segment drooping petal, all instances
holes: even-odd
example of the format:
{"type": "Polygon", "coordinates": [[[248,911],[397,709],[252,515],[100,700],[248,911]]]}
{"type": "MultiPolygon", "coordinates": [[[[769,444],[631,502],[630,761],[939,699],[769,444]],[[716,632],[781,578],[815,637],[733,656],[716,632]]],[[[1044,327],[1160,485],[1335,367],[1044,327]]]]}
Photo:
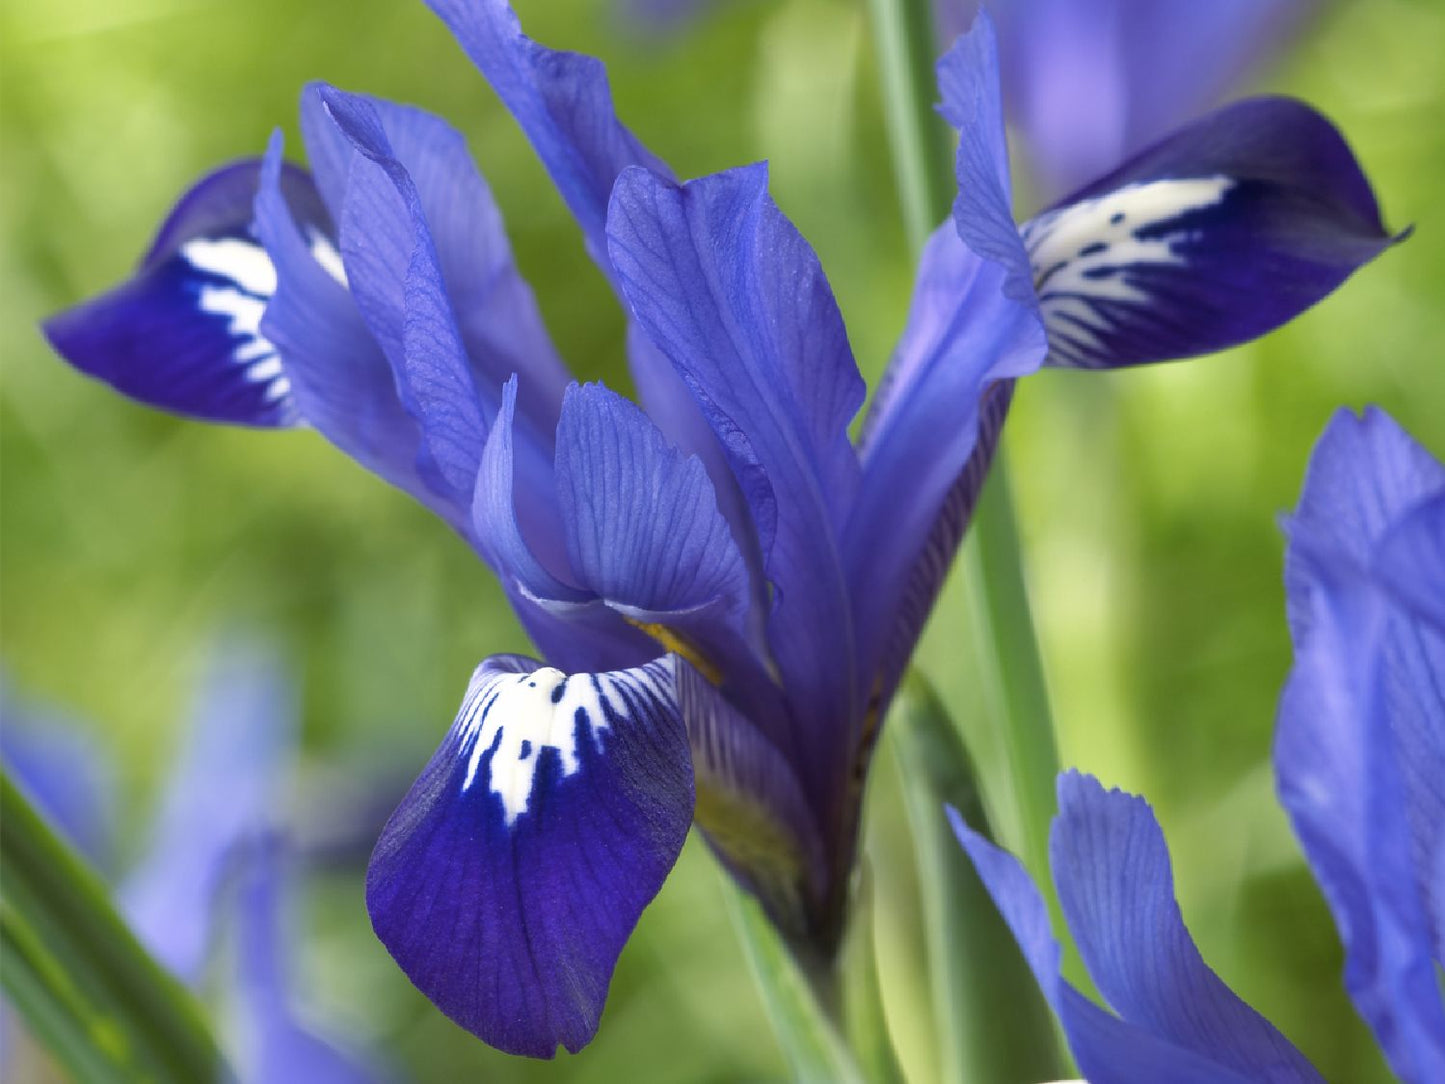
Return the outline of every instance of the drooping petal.
{"type": "Polygon", "coordinates": [[[1290,521],[1286,576],[1296,660],[1280,702],[1274,756],[1279,792],[1346,945],[1345,984],[1397,1074],[1409,1082],[1432,1080],[1445,1073],[1445,1005],[1436,978],[1441,962],[1439,860],[1445,811],[1445,636],[1412,608],[1400,606],[1389,578],[1383,585],[1375,577],[1381,559],[1409,558],[1417,549],[1390,552],[1391,527],[1445,492],[1445,470],[1384,414],[1373,410],[1360,420],[1343,411],[1332,420],[1313,457],[1298,512],[1290,521]]]}
{"type": "Polygon", "coordinates": [[[1065,919],[1099,993],[1124,1020],[1249,1078],[1273,1081],[1303,1081],[1320,1079],[1308,1062],[1272,1025],[1235,995],[1202,959],[1183,922],[1175,897],[1171,866],[1164,838],[1149,806],[1139,797],[1105,789],[1094,778],[1068,771],[1058,782],[1059,813],[1050,830],[1050,862],[1065,919]]]}
{"type": "Polygon", "coordinates": [[[559,1043],[575,1053],[595,1034],[615,962],[631,930],[676,860],[693,814],[692,767],[667,657],[630,671],[567,675],[516,657],[498,657],[479,666],[449,734],[382,833],[368,871],[367,900],[375,931],[410,979],[452,1019],[502,1051],[551,1058],[559,1043]]]}
{"type": "MultiPolygon", "coordinates": [[[[848,751],[836,736],[842,721],[858,719],[853,624],[837,540],[858,486],[858,464],[846,430],[864,391],[835,302],[813,252],[768,197],[766,167],[753,166],[707,177],[678,187],[638,168],[623,173],[614,191],[608,227],[611,252],[625,294],[643,328],[681,373],[724,448],[751,511],[767,576],[777,590],[768,620],[769,640],[792,700],[807,717],[798,719],[807,748],[848,751]]],[[[821,788],[840,777],[835,763],[816,763],[821,788]]]]}
{"type": "Polygon", "coordinates": [[[1214,103],[1285,40],[1313,5],[1307,0],[1224,0],[1203,4],[1185,0],[1007,0],[991,5],[999,25],[1005,100],[1024,141],[1036,182],[1054,198],[1083,184],[1214,103]]]}
{"type": "Polygon", "coordinates": [[[296,708],[279,659],[262,647],[245,641],[221,643],[201,684],[190,731],[166,785],[146,855],[127,877],[118,892],[121,908],[140,939],[161,962],[186,981],[198,979],[209,945],[214,915],[213,901],[226,865],[236,845],[273,823],[293,736],[296,708]]]}
{"type": "MultiPolygon", "coordinates": [[[[286,930],[289,889],[295,882],[281,838],[262,834],[252,839],[235,855],[236,903],[233,914],[236,934],[235,957],[239,1040],[235,1056],[240,1079],[258,1084],[361,1084],[384,1079],[384,1075],[364,1068],[362,1062],[312,1031],[299,1020],[293,1004],[292,965],[296,953],[286,930]]],[[[367,1061],[375,1065],[374,1053],[367,1061]]]]}
{"type": "Polygon", "coordinates": [[[1247,341],[1281,325],[1325,297],[1355,271],[1397,240],[1384,230],[1370,185],[1342,137],[1329,121],[1302,103],[1282,98],[1258,98],[1225,107],[1181,129],[1021,228],[1051,344],[1051,366],[1113,368],[1208,353],[1247,341]]]}
{"type": "MultiPolygon", "coordinates": [[[[261,160],[249,159],[220,169],[204,177],[179,200],[134,277],[114,290],[46,320],[43,329],[56,350],[79,370],[106,382],[125,395],[158,408],[211,421],[263,427],[288,427],[301,421],[282,360],[272,342],[261,332],[261,316],[276,287],[276,272],[266,252],[251,231],[252,208],[261,176],[261,160]]],[[[298,220],[307,246],[319,254],[335,253],[329,220],[309,176],[287,165],[276,174],[278,193],[298,220]]]]}
{"type": "Polygon", "coordinates": [[[418,426],[401,404],[391,366],[366,326],[346,285],[339,255],[334,254],[334,263],[318,262],[280,190],[282,144],[279,131],[271,139],[256,205],[255,229],[275,264],[277,285],[262,321],[263,332],[284,356],[293,396],[302,415],[326,438],[365,467],[420,500],[460,530],[466,522],[434,473],[426,474],[418,465],[422,437],[418,426]]]}
{"type": "Polygon", "coordinates": [[[1050,927],[1046,905],[1021,862],[969,828],[954,809],[947,810],[957,836],[1013,934],[1047,1001],[1059,1018],[1073,1056],[1090,1084],[1154,1084],[1165,1080],[1182,1084],[1242,1084],[1258,1078],[1243,1076],[1184,1047],[1174,1045],[1146,1028],[1112,1015],[1087,999],[1063,978],[1060,968],[1061,952],[1050,927]]]}
{"type": "Polygon", "coordinates": [[[478,173],[461,135],[439,118],[415,108],[364,95],[347,95],[319,83],[310,85],[301,97],[302,126],[317,182],[336,220],[341,221],[356,156],[362,153],[330,113],[328,99],[369,106],[385,136],[385,147],[372,138],[370,151],[403,167],[435,247],[436,261],[477,386],[497,388],[515,372],[520,376],[518,409],[542,438],[549,439],[556,426],[562,394],[570,378],[547,334],[531,290],[522,279],[515,264],[500,213],[482,176],[478,173]]]}
{"type": "Polygon", "coordinates": [[[1048,350],[1043,329],[1032,306],[1006,295],[1006,270],[971,251],[947,222],[932,236],[921,261],[909,320],[871,410],[862,437],[863,482],[843,543],[857,615],[861,654],[883,706],[891,694],[912,651],[971,518],[1011,401],[1013,380],[1037,369],[1048,350]]]}

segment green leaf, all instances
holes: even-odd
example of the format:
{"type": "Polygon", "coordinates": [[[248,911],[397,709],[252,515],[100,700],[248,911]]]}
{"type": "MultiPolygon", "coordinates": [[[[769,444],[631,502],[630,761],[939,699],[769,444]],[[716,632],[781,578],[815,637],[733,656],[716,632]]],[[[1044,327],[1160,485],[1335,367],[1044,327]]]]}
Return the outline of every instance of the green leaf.
{"type": "Polygon", "coordinates": [[[973,829],[991,835],[972,764],[956,728],[920,673],[910,672],[896,699],[889,723],[904,780],[903,791],[915,845],[924,912],[936,1029],[940,1043],[940,1064],[943,1081],[1029,1081],[1059,1079],[1068,1074],[1051,1013],[1011,934],[950,828],[944,806],[953,805],[973,829]]]}
{"type": "Polygon", "coordinates": [[[0,774],[0,950],[4,954],[3,983],[9,999],[62,1067],[79,1082],[152,1081],[161,1084],[197,1084],[231,1077],[193,996],[148,955],[113,908],[105,885],[74,851],[51,831],[7,774],[0,774]]]}

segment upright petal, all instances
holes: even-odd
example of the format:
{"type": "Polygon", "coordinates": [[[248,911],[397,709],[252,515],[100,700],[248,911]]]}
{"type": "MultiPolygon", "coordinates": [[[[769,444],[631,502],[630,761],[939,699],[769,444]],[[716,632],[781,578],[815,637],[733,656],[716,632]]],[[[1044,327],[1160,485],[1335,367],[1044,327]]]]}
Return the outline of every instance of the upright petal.
{"type": "MultiPolygon", "coordinates": [[[[265,427],[286,427],[301,422],[284,365],[273,343],[261,332],[261,316],[276,288],[276,273],[270,258],[251,230],[252,209],[261,176],[261,160],[250,158],[209,174],[184,194],[164,224],[135,276],[110,292],[47,320],[43,327],[55,350],[80,370],[106,382],[125,395],[158,408],[211,421],[265,427]]],[[[335,253],[330,223],[309,176],[288,165],[279,169],[275,182],[279,195],[299,221],[307,245],[317,253],[335,253]]]]}
{"type": "Polygon", "coordinates": [[[1050,365],[1070,367],[1120,367],[1217,351],[1264,334],[1309,308],[1397,239],[1385,232],[1370,185],[1342,137],[1329,121],[1302,103],[1278,97],[1237,102],[1181,129],[1021,228],[1051,344],[1050,365]]]}
{"type": "MultiPolygon", "coordinates": [[[[768,622],[769,642],[795,708],[802,749],[848,751],[837,735],[842,721],[859,719],[854,630],[837,541],[858,485],[858,464],[846,428],[861,402],[863,389],[837,308],[814,254],[767,196],[765,166],[754,166],[710,176],[678,187],[636,168],[621,175],[614,192],[608,227],[611,251],[625,294],[643,328],[681,374],[727,453],[753,517],[767,576],[776,590],[768,622]]],[[[835,763],[814,753],[813,799],[827,803],[824,791],[840,776],[835,763]]]]}
{"type": "Polygon", "coordinates": [[[197,980],[209,947],[216,894],[224,868],[237,844],[273,823],[282,775],[293,737],[295,706],[279,660],[257,644],[235,641],[220,644],[200,688],[192,724],[179,758],[169,776],[146,855],[119,889],[120,906],[140,939],[162,963],[188,982],[197,980]]]}
{"type": "Polygon", "coordinates": [[[1272,1025],[1235,995],[1204,962],[1184,925],[1175,897],[1168,849],[1151,809],[1141,798],[1104,788],[1091,777],[1070,771],[1058,779],[1059,812],[1050,831],[1050,862],[1066,921],[1090,974],[1105,1000],[1124,1020],[1251,1079],[1274,1081],[1318,1080],[1318,1075],[1305,1059],[1272,1025]]]}
{"type": "MultiPolygon", "coordinates": [[[[1187,1084],[1245,1084],[1260,1078],[1242,1075],[1221,1064],[1158,1036],[1147,1028],[1112,1015],[1083,996],[1063,978],[1060,968],[1061,952],[1050,927],[1047,907],[1021,862],[969,828],[953,808],[948,810],[954,831],[1013,934],[1044,995],[1060,1021],[1075,1060],[1090,1084],[1157,1084],[1160,1080],[1187,1084]]],[[[1319,1081],[1317,1076],[1304,1079],[1319,1081]]]]}
{"type": "Polygon", "coordinates": [[[693,812],[692,768],[667,658],[628,671],[568,676],[517,657],[497,657],[478,666],[450,733],[383,831],[367,873],[367,900],[375,931],[410,979],[452,1019],[502,1051],[551,1058],[559,1043],[575,1053],[595,1034],[615,961],[648,901],[656,894],[681,849],[693,812]]]}
{"type": "Polygon", "coordinates": [[[1442,962],[1440,856],[1445,837],[1445,635],[1412,607],[1400,606],[1394,586],[1409,564],[1381,582],[1379,569],[1419,553],[1417,546],[1391,547],[1392,527],[1445,495],[1445,470],[1384,414],[1373,410],[1360,420],[1343,411],[1331,422],[1312,459],[1298,513],[1290,522],[1286,574],[1295,659],[1279,708],[1274,756],[1279,793],[1346,943],[1345,984],[1362,1016],[1371,1024],[1395,1072],[1408,1082],[1434,1080],[1445,1074],[1445,1002],[1436,979],[1442,962]]]}

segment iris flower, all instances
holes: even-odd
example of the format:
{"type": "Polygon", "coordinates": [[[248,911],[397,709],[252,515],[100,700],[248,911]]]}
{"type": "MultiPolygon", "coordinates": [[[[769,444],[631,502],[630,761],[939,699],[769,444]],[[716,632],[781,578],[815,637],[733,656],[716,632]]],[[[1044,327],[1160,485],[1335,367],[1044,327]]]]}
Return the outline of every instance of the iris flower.
{"type": "MultiPolygon", "coordinates": [[[[1385,414],[1372,409],[1361,419],[1341,410],[1316,447],[1298,512],[1289,522],[1286,583],[1295,662],[1281,699],[1273,754],[1278,791],[1345,941],[1345,985],[1397,1075],[1410,1084],[1445,1080],[1445,999],[1439,983],[1445,913],[1445,469],[1385,414]]],[[[1067,772],[1058,780],[1059,810],[1050,838],[1050,865],[1065,919],[1094,982],[1116,1016],[1085,998],[1062,978],[1045,906],[1021,865],[954,817],[955,830],[1015,935],[1064,1030],[1081,1070],[1093,1084],[1144,1084],[1156,1081],[1321,1081],[1319,1074],[1279,1032],[1229,990],[1201,959],[1175,903],[1169,857],[1159,826],[1142,798],[1104,789],[1090,777],[1067,772]]]]}
{"type": "Polygon", "coordinates": [[[907,328],[856,446],[847,431],[866,394],[837,307],[814,252],[769,197],[762,163],[682,183],[617,120],[601,63],[531,42],[501,0],[430,0],[531,140],[629,318],[627,344],[640,407],[602,386],[573,384],[514,265],[496,206],[455,131],[425,112],[317,84],[304,91],[300,112],[311,173],[282,163],[279,136],[263,159],[222,168],[185,194],[130,282],[49,322],[50,340],[73,365],[148,403],[208,419],[264,427],[305,424],[442,516],[495,572],[545,662],[494,656],[477,667],[451,730],[382,833],[368,875],[368,904],[376,933],[415,984],[456,1022],[505,1051],[547,1057],[591,1040],[618,953],[696,823],[724,865],[760,902],[798,954],[826,967],[844,930],[865,776],[882,719],[970,515],[995,440],[1011,381],[1045,362],[1106,367],[1215,349],[1263,332],[1312,304],[1388,244],[1366,181],[1334,128],[1299,103],[1262,101],[1184,131],[1019,231],[1011,220],[992,30],[984,19],[940,67],[946,113],[961,127],[959,208],[926,252],[907,328]]]}
{"type": "MultiPolygon", "coordinates": [[[[194,989],[203,985],[208,960],[222,940],[231,940],[234,964],[222,977],[235,1040],[231,1053],[241,1082],[353,1084],[382,1079],[313,1031],[296,1015],[288,969],[294,952],[284,927],[294,881],[295,857],[277,811],[280,788],[294,750],[295,704],[278,658],[258,646],[233,640],[217,651],[203,681],[177,763],[171,768],[143,856],[117,879],[116,903],[139,940],[161,964],[194,989]]],[[[6,697],[0,741],[0,761],[45,817],[103,872],[114,873],[108,829],[114,817],[106,765],[91,744],[55,713],[39,710],[6,697]]]]}

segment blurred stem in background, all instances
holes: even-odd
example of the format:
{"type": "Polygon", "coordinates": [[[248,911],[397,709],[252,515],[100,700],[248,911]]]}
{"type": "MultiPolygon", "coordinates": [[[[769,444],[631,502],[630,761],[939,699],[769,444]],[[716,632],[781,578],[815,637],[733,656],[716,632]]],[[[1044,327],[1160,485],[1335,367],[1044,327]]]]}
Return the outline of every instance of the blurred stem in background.
{"type": "MultiPolygon", "coordinates": [[[[941,1064],[945,1080],[1028,1080],[1062,1076],[1062,1060],[1055,1032],[1021,956],[1010,947],[994,907],[961,854],[943,816],[945,801],[984,825],[989,822],[960,730],[916,672],[902,691],[889,728],[898,749],[923,894],[941,1064]],[[997,1014],[1006,1005],[1011,1026],[1000,1027],[997,1014]]],[[[996,456],[961,554],[968,598],[967,629],[949,629],[961,651],[972,650],[986,710],[979,724],[992,730],[993,744],[1004,751],[1009,776],[1008,809],[996,809],[1018,834],[1009,843],[1034,871],[1048,870],[1048,833],[1059,763],[1046,687],[1023,577],[1020,543],[1002,451],[996,456]]],[[[955,189],[947,129],[936,112],[935,46],[931,0],[869,0],[884,106],[905,227],[915,259],[938,224],[948,219],[955,189]]]]}
{"type": "Polygon", "coordinates": [[[4,988],[10,1002],[23,1014],[32,1031],[73,1079],[84,1084],[130,1079],[179,1084],[231,1079],[194,998],[148,954],[112,907],[106,887],[69,846],[54,835],[7,774],[0,774],[0,943],[5,959],[4,988]]]}

